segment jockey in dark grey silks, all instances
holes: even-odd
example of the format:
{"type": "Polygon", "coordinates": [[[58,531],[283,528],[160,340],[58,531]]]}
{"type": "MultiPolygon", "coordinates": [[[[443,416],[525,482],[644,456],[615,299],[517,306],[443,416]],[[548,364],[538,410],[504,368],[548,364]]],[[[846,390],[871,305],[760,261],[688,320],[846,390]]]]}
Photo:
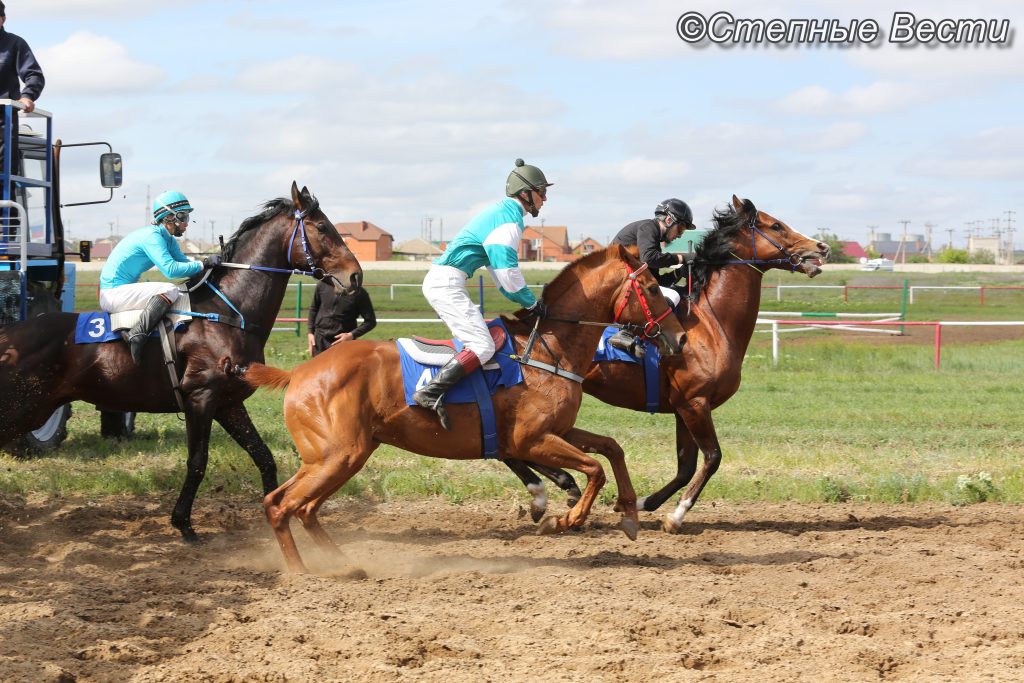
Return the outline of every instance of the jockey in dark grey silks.
{"type": "MultiPolygon", "coordinates": [[[[683,201],[672,197],[662,202],[656,207],[653,219],[645,219],[631,223],[622,228],[613,240],[614,244],[638,247],[640,258],[658,278],[662,293],[673,307],[677,306],[681,299],[680,294],[669,286],[676,281],[670,273],[661,276],[658,270],[684,264],[685,260],[684,254],[666,253],[662,251],[662,244],[667,244],[680,237],[683,232],[695,229],[691,208],[683,201]]],[[[619,330],[607,340],[610,345],[621,350],[637,355],[636,338],[626,330],[619,330]]]]}

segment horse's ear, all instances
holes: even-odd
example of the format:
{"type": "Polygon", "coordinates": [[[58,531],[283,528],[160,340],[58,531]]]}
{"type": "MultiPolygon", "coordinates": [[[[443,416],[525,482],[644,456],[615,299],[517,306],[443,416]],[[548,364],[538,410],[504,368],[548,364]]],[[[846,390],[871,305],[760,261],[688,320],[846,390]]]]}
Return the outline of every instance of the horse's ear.
{"type": "Polygon", "coordinates": [[[738,212],[742,213],[744,210],[744,204],[742,200],[741,200],[734,194],[732,197],[732,202],[734,209],[738,212]]]}
{"type": "Polygon", "coordinates": [[[296,182],[293,179],[293,183],[291,189],[291,195],[293,203],[297,210],[302,210],[301,196],[296,182]]]}
{"type": "Polygon", "coordinates": [[[303,186],[301,190],[300,194],[306,197],[310,197],[312,196],[307,186],[303,186]]]}

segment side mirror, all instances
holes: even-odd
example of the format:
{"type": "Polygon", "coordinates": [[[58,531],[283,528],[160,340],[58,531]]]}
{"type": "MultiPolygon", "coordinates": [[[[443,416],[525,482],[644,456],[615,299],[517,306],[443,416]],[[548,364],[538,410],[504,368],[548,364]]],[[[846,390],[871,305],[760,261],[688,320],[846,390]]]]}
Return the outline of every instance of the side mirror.
{"type": "Polygon", "coordinates": [[[123,180],[122,159],[119,153],[110,152],[101,154],[100,159],[100,172],[101,186],[105,188],[114,188],[121,187],[123,180]]]}

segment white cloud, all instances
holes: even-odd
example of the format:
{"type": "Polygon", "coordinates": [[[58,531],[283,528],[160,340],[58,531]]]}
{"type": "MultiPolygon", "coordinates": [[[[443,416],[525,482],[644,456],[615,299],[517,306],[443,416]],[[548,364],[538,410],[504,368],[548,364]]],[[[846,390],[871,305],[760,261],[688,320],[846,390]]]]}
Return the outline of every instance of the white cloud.
{"type": "Polygon", "coordinates": [[[48,89],[71,93],[109,97],[111,93],[124,94],[149,90],[158,86],[167,77],[160,67],[138,60],[131,56],[125,46],[115,40],[84,31],[79,31],[69,36],[64,42],[37,52],[39,60],[45,71],[48,89]]]}
{"type": "Polygon", "coordinates": [[[847,149],[866,138],[869,129],[865,124],[858,122],[839,122],[802,134],[800,144],[805,151],[815,152],[838,151],[847,149]]]}
{"type": "Polygon", "coordinates": [[[901,110],[921,103],[933,96],[915,85],[890,82],[877,82],[866,86],[856,86],[839,93],[830,90],[820,85],[811,85],[803,87],[785,96],[776,102],[776,108],[782,112],[796,114],[821,115],[867,115],[901,110]]]}
{"type": "Polygon", "coordinates": [[[932,178],[1018,180],[1024,176],[1024,128],[1001,127],[984,130],[958,140],[944,141],[942,145],[933,147],[941,153],[909,159],[901,169],[908,174],[932,178]]]}

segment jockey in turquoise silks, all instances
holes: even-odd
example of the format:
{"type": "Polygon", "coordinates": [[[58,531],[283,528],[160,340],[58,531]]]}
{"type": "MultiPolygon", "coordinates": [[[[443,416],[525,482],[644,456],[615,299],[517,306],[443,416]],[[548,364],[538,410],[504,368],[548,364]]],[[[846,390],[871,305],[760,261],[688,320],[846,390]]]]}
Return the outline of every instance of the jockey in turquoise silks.
{"type": "Polygon", "coordinates": [[[427,300],[464,348],[442,367],[431,381],[412,396],[417,404],[435,411],[444,429],[449,429],[449,421],[443,402],[443,395],[467,374],[490,360],[496,348],[479,309],[469,296],[465,282],[481,267],[486,267],[502,294],[510,300],[540,316],[544,316],[544,305],[529,289],[519,268],[518,254],[526,212],[535,218],[546,199],[547,187],[551,186],[540,169],[518,159],[506,182],[506,199],[479,212],[450,242],[442,256],[433,262],[423,282],[422,291],[427,300]]]}
{"type": "Polygon", "coordinates": [[[108,313],[142,309],[140,318],[127,334],[132,357],[136,364],[140,364],[142,350],[147,338],[181,293],[176,284],[168,282],[138,282],[142,274],[155,266],[166,278],[187,278],[220,264],[220,257],[216,255],[207,256],[203,261],[190,260],[182,252],[174,238],[183,236],[193,208],[183,193],[175,191],[167,191],[159,195],[153,202],[153,224],[134,231],[121,240],[113,250],[102,270],[100,282],[100,307],[108,313]]]}

